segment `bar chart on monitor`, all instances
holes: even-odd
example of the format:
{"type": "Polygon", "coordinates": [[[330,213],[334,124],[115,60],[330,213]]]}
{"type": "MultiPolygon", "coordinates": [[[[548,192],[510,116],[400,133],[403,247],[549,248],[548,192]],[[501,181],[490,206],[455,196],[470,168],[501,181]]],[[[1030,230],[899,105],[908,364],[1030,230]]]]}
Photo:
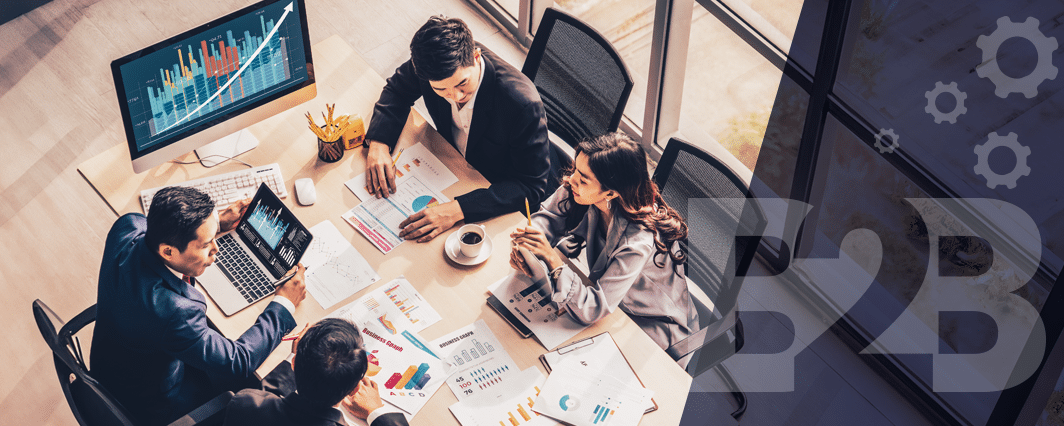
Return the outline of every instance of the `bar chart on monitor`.
{"type": "Polygon", "coordinates": [[[137,66],[122,69],[135,134],[143,149],[160,141],[173,131],[195,126],[215,117],[231,107],[254,102],[282,89],[305,80],[307,72],[304,62],[303,40],[299,30],[300,20],[295,14],[300,12],[290,4],[282,2],[173,44],[173,48],[154,52],[137,66]]]}

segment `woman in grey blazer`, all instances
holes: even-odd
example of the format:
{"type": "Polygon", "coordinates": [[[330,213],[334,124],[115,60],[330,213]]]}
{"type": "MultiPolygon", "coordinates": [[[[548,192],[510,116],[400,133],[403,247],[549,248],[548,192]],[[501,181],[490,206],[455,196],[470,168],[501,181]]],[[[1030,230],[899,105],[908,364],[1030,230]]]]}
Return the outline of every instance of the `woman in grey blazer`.
{"type": "Polygon", "coordinates": [[[517,229],[510,235],[516,245],[510,256],[511,267],[532,275],[517,247],[524,247],[547,265],[553,290],[552,300],[579,322],[591,324],[619,308],[628,314],[663,350],[698,329],[698,319],[687,288],[683,267],[686,257],[677,242],[687,237],[687,226],[679,215],[665,203],[648,173],[646,153],[641,146],[622,133],[610,133],[580,143],[577,147],[573,171],[563,179],[563,184],[532,217],[533,226],[517,229]],[[576,272],[572,270],[552,248],[557,247],[572,259],[586,246],[590,284],[585,286],[576,272]]]}

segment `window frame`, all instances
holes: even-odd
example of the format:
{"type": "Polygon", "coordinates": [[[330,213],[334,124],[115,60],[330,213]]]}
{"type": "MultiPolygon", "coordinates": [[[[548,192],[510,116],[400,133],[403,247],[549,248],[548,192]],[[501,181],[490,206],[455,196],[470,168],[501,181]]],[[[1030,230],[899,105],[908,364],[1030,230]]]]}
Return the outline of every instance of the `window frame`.
{"type": "MultiPolygon", "coordinates": [[[[824,173],[833,150],[832,144],[822,139],[827,117],[832,117],[869,147],[873,146],[876,132],[867,120],[833,92],[853,0],[828,0],[824,28],[814,71],[806,69],[790,57],[789,49],[783,48],[786,37],[740,0],[656,0],[649,70],[641,70],[647,73],[646,103],[643,123],[637,123],[624,116],[619,128],[640,142],[654,160],[659,159],[665,143],[672,137],[681,135],[679,124],[694,5],[696,1],[809,95],[791,194],[772,194],[816,205],[819,201],[814,194],[822,194],[824,173]]],[[[1064,345],[1058,338],[1064,328],[1064,314],[1052,315],[1050,307],[1064,303],[1064,274],[1056,274],[1041,260],[1033,281],[1055,282],[1040,316],[1046,328],[1046,353],[1036,373],[1023,383],[1002,392],[991,414],[989,424],[1031,424],[1043,410],[1054,385],[1064,366],[1064,345]]],[[[878,370],[897,378],[899,388],[905,390],[941,419],[956,424],[963,424],[963,417],[928,389],[923,388],[899,360],[888,356],[873,358],[878,370]]],[[[517,20],[492,0],[475,0],[486,12],[503,26],[526,49],[530,46],[537,17],[554,4],[553,0],[521,0],[517,20]]],[[[932,197],[955,198],[959,195],[933,173],[916,162],[903,151],[888,157],[890,163],[932,197]]],[[[758,251],[763,261],[778,272],[786,269],[791,258],[763,240],[758,251]]],[[[843,316],[840,336],[860,345],[869,345],[876,336],[865,336],[858,324],[851,323],[843,316]]],[[[811,244],[816,229],[806,229],[805,224],[816,224],[818,209],[814,209],[799,228],[797,242],[790,252],[799,253],[802,247],[811,244]]],[[[815,288],[807,285],[800,288],[819,309],[832,309],[815,288]]],[[[721,159],[727,164],[745,167],[733,157],[721,159]]],[[[993,225],[983,224],[989,232],[994,232],[993,225]]]]}

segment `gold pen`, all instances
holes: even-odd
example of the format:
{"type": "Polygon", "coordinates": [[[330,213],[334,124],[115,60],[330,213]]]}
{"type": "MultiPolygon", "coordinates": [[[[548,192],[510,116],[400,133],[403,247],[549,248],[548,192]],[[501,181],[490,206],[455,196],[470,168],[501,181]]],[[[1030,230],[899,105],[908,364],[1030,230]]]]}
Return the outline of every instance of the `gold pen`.
{"type": "Polygon", "coordinates": [[[396,156],[393,160],[392,166],[395,167],[395,165],[397,162],[397,161],[403,152],[405,148],[399,150],[396,156]]]}
{"type": "Polygon", "coordinates": [[[532,226],[530,211],[529,203],[527,197],[525,197],[526,216],[528,220],[528,226],[532,226]]]}

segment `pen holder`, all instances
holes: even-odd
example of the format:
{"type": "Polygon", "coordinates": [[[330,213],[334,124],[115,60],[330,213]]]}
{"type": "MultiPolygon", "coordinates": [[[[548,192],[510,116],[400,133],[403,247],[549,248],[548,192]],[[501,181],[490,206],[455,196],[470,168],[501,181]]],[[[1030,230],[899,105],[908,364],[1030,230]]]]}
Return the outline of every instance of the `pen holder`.
{"type": "Polygon", "coordinates": [[[344,156],[344,145],[343,138],[339,137],[332,141],[326,141],[317,137],[318,157],[321,161],[331,163],[339,161],[344,156]]]}
{"type": "Polygon", "coordinates": [[[343,136],[344,146],[345,149],[351,149],[361,147],[364,141],[365,135],[365,128],[363,120],[359,114],[353,114],[350,121],[351,125],[343,136]]]}

